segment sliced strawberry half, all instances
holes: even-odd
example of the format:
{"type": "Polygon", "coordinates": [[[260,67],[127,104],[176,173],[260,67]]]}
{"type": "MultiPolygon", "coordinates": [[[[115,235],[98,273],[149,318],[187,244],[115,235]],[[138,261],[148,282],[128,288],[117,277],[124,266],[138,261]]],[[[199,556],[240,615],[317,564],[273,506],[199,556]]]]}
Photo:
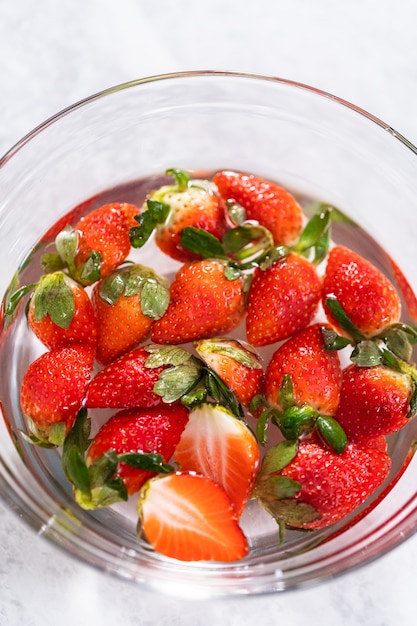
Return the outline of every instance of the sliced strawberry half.
{"type": "Polygon", "coordinates": [[[142,488],[139,501],[139,511],[141,528],[147,540],[159,553],[172,558],[184,561],[210,560],[228,562],[241,559],[248,554],[248,544],[245,536],[237,522],[233,508],[228,497],[223,489],[207,477],[185,473],[177,473],[152,479],[142,488]]]}
{"type": "Polygon", "coordinates": [[[223,487],[232,502],[237,518],[239,518],[251,494],[258,470],[260,461],[260,454],[257,442],[250,430],[243,421],[236,417],[224,407],[205,403],[191,411],[188,422],[183,432],[174,454],[174,459],[180,466],[183,471],[193,471],[208,477],[223,487]]]}

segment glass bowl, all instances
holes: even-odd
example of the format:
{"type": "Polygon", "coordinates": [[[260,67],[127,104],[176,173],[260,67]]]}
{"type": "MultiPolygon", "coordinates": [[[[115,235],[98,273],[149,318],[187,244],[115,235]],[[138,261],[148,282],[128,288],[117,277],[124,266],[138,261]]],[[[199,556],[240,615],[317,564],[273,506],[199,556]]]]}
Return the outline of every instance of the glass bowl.
{"type": "MultiPolygon", "coordinates": [[[[353,245],[395,278],[394,266],[400,266],[412,289],[417,289],[417,219],[417,149],[384,122],[346,102],[308,86],[277,78],[226,72],[187,72],[138,80],[106,90],[64,110],[26,136],[0,160],[1,295],[5,293],[18,267],[30,275],[39,242],[53,223],[88,198],[90,208],[107,200],[135,200],[139,191],[134,181],[163,173],[169,166],[208,172],[225,167],[250,172],[278,181],[303,197],[334,204],[352,219],[352,225],[336,225],[336,239],[353,245]]],[[[128,508],[118,507],[92,512],[81,510],[73,500],[70,487],[63,476],[57,451],[40,449],[27,443],[18,433],[24,425],[19,405],[19,388],[23,374],[38,349],[29,342],[24,318],[1,330],[0,359],[2,375],[0,381],[0,490],[2,498],[38,532],[67,552],[103,570],[137,582],[163,593],[190,598],[269,593],[290,589],[338,575],[379,557],[411,535],[417,526],[416,468],[412,453],[417,431],[414,421],[389,441],[394,463],[388,480],[364,507],[342,523],[314,533],[290,532],[284,544],[279,545],[276,525],[252,502],[241,521],[251,540],[251,554],[239,563],[182,563],[159,556],[137,540],[135,519],[128,508]]],[[[168,272],[162,259],[159,271],[168,272]]]]}

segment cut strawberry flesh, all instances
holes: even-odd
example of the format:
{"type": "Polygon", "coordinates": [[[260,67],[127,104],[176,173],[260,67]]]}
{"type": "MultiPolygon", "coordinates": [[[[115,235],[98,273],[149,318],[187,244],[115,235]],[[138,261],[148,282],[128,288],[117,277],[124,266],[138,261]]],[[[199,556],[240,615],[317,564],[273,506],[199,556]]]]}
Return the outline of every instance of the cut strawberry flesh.
{"type": "Polygon", "coordinates": [[[226,562],[242,559],[248,552],[247,541],[236,520],[232,505],[224,490],[208,478],[192,474],[180,473],[150,480],[142,491],[139,506],[142,528],[147,540],[158,552],[169,557],[185,561],[213,560],[226,562]]]}

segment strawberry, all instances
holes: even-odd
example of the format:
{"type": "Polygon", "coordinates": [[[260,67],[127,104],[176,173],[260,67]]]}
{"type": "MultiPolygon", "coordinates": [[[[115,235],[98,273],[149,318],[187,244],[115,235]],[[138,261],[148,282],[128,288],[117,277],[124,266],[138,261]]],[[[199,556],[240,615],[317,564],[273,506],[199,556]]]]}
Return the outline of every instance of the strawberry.
{"type": "Polygon", "coordinates": [[[386,327],[398,322],[400,318],[401,306],[399,296],[389,279],[377,268],[366,259],[344,246],[336,246],[329,252],[323,284],[322,300],[327,318],[331,325],[343,335],[346,331],[332,311],[331,301],[336,300],[352,324],[366,337],[371,337],[379,333],[386,327]]]}
{"type": "Polygon", "coordinates": [[[98,323],[97,358],[98,362],[105,365],[133,348],[147,337],[155,320],[162,316],[166,309],[169,301],[168,282],[149,268],[139,265],[129,265],[113,272],[94,286],[92,293],[92,301],[98,323]]]}
{"type": "Polygon", "coordinates": [[[248,295],[248,303],[246,325],[247,338],[250,344],[256,347],[264,346],[286,339],[310,324],[316,315],[321,297],[322,282],[313,263],[299,255],[294,253],[289,254],[271,264],[265,270],[258,266],[254,272],[248,295]]]}
{"type": "Polygon", "coordinates": [[[214,194],[207,182],[190,180],[189,175],[182,170],[170,169],[166,174],[175,176],[175,185],[166,185],[150,193],[143,211],[138,217],[139,225],[131,231],[131,242],[134,247],[142,247],[155,228],[155,244],[166,254],[179,262],[188,262],[201,259],[201,255],[197,254],[183,247],[181,241],[182,232],[184,228],[191,227],[203,230],[220,240],[226,229],[225,209],[219,197],[214,194]]]}
{"type": "Polygon", "coordinates": [[[189,419],[174,453],[174,459],[180,466],[183,471],[192,471],[210,478],[223,487],[233,505],[237,518],[239,518],[251,494],[259,466],[260,453],[256,439],[243,421],[235,417],[232,413],[222,406],[204,403],[190,412],[189,419]]]}
{"type": "Polygon", "coordinates": [[[193,384],[199,380],[201,367],[193,356],[180,347],[146,345],[135,349],[120,357],[99,371],[89,384],[86,395],[85,404],[86,408],[126,408],[159,406],[165,402],[170,403],[179,399],[193,384]]]}
{"type": "Polygon", "coordinates": [[[145,364],[149,354],[143,346],[123,355],[100,370],[90,382],[86,393],[85,404],[86,408],[118,408],[151,407],[158,406],[163,403],[163,398],[154,392],[154,387],[158,380],[160,374],[164,371],[165,367],[147,368],[145,364]]]}
{"type": "Polygon", "coordinates": [[[154,322],[151,333],[151,337],[154,342],[176,344],[224,334],[237,327],[243,318],[245,311],[244,277],[222,260],[206,259],[185,264],[178,271],[170,288],[171,301],[165,314],[158,320],[154,322]]]}
{"type": "Polygon", "coordinates": [[[371,367],[360,367],[355,364],[350,364],[343,372],[339,409],[335,412],[335,417],[351,440],[361,440],[383,435],[387,435],[397,431],[408,423],[412,415],[411,402],[414,391],[414,386],[411,379],[407,374],[395,371],[383,365],[371,367]]]}
{"type": "Polygon", "coordinates": [[[55,349],[74,344],[85,344],[95,346],[97,339],[97,322],[92,304],[84,288],[79,285],[60,270],[43,276],[38,283],[31,298],[28,311],[28,322],[30,327],[39,340],[49,349],[55,349]]]}
{"type": "Polygon", "coordinates": [[[325,350],[321,324],[314,324],[301,331],[290,338],[275,351],[266,369],[265,394],[266,398],[270,404],[283,410],[280,394],[284,380],[285,375],[290,376],[295,405],[301,406],[306,404],[312,407],[321,414],[333,416],[339,404],[340,389],[342,382],[342,370],[338,353],[325,350]]]}
{"type": "Polygon", "coordinates": [[[377,445],[349,443],[343,453],[338,454],[314,440],[306,440],[296,443],[289,441],[282,442],[269,450],[264,459],[254,492],[263,506],[277,521],[279,525],[305,529],[317,529],[326,527],[339,521],[353,512],[380,487],[388,475],[391,465],[390,456],[377,445]]]}
{"type": "Polygon", "coordinates": [[[20,402],[21,408],[28,422],[32,441],[41,445],[62,445],[65,435],[70,429],[82,404],[93,367],[94,357],[94,348],[90,346],[74,345],[49,351],[43,354],[30,364],[23,378],[20,393],[20,402]]]}
{"type": "Polygon", "coordinates": [[[65,439],[62,458],[62,466],[67,477],[73,485],[76,500],[82,508],[91,509],[108,506],[118,501],[127,500],[129,495],[136,493],[147,480],[158,473],[168,473],[174,470],[167,462],[171,457],[188,418],[188,411],[180,403],[168,406],[131,409],[118,412],[105,422],[91,441],[89,437],[91,422],[84,411],[80,412],[72,429],[65,439]]]}
{"type": "Polygon", "coordinates": [[[214,339],[203,339],[194,343],[194,348],[199,356],[220,378],[224,383],[235,395],[238,401],[244,406],[249,406],[250,402],[254,396],[261,393],[263,385],[263,373],[262,364],[257,354],[248,346],[234,339],[218,338],[214,339]]]}
{"type": "Polygon", "coordinates": [[[73,278],[82,284],[89,285],[108,275],[126,259],[131,249],[129,234],[130,229],[137,223],[134,217],[141,211],[136,205],[125,203],[114,203],[104,205],[94,210],[82,218],[74,227],[68,226],[57,235],[55,242],[57,251],[62,263],[67,267],[70,274],[73,278]]]}
{"type": "Polygon", "coordinates": [[[228,497],[222,488],[207,477],[185,473],[175,473],[168,476],[158,477],[151,480],[142,488],[139,500],[139,507],[140,528],[148,542],[160,553],[166,556],[183,561],[206,561],[210,560],[226,562],[238,560],[247,555],[248,551],[247,541],[237,521],[228,497]]]}
{"type": "Polygon", "coordinates": [[[212,179],[217,187],[222,198],[226,201],[235,202],[242,206],[246,213],[246,220],[255,220],[268,229],[272,233],[275,244],[289,246],[293,245],[297,240],[303,226],[303,213],[301,207],[293,196],[284,188],[274,183],[250,174],[231,171],[218,171],[212,179]]]}

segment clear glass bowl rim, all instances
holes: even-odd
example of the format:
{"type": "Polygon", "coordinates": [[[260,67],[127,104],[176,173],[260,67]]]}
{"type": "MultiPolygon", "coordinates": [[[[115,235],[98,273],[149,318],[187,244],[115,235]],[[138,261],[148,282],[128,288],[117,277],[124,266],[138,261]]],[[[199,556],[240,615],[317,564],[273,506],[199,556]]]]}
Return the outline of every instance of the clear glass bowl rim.
{"type": "MultiPolygon", "coordinates": [[[[417,529],[417,494],[415,494],[401,507],[402,517],[399,524],[390,530],[390,537],[380,535],[369,551],[365,559],[358,554],[347,554],[348,563],[342,568],[339,561],[336,568],[332,558],[335,552],[323,557],[316,567],[307,558],[301,571],[287,569],[285,579],[279,579],[279,569],[275,573],[272,567],[257,579],[248,574],[247,579],[239,582],[239,576],[234,578],[233,573],[227,582],[221,583],[216,580],[216,566],[212,566],[206,590],[201,579],[197,575],[195,587],[190,595],[194,597],[209,597],[238,594],[260,594],[293,589],[319,582],[344,573],[379,558],[410,537],[417,529]]],[[[91,95],[63,109],[40,124],[23,137],[0,158],[0,169],[21,150],[29,142],[46,128],[73,111],[105,97],[110,94],[157,81],[171,81],[177,79],[212,77],[238,78],[257,81],[267,81],[309,92],[321,98],[329,99],[360,115],[390,134],[417,156],[417,147],[389,125],[374,115],[342,98],[304,83],[274,76],[245,72],[206,70],[195,70],[154,75],[122,83],[91,95]]],[[[86,556],[83,552],[83,545],[76,536],[74,546],[70,528],[48,528],[42,507],[30,507],[20,494],[12,489],[14,481],[10,467],[5,467],[0,454],[0,495],[18,515],[38,532],[50,540],[60,548],[76,557],[112,574],[147,583],[142,571],[136,572],[135,566],[129,559],[125,570],[123,563],[123,555],[116,556],[109,551],[102,550],[96,545],[91,545],[91,553],[86,556]]],[[[160,591],[165,587],[164,591],[175,595],[184,593],[184,589],[174,583],[170,587],[170,576],[165,581],[163,572],[157,565],[156,574],[161,577],[161,583],[151,582],[150,586],[160,591]]],[[[185,576],[193,576],[192,568],[185,576]]],[[[389,521],[395,521],[396,514],[389,521]]],[[[97,537],[90,537],[94,543],[97,537]]]]}

